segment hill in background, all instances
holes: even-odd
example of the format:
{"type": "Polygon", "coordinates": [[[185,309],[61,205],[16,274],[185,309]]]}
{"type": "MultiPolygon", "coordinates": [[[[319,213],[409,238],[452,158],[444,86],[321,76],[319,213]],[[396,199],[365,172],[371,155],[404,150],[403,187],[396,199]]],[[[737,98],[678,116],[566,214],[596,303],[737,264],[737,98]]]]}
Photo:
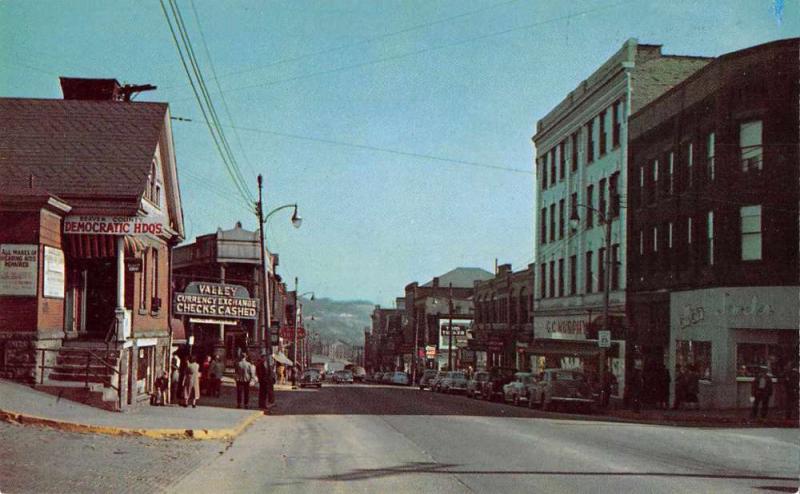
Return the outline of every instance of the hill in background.
{"type": "Polygon", "coordinates": [[[318,298],[312,301],[308,299],[302,299],[304,324],[307,331],[311,334],[318,333],[323,341],[331,342],[338,340],[351,345],[363,346],[364,340],[364,329],[371,326],[371,315],[375,304],[368,301],[337,301],[327,298],[318,298]],[[311,315],[314,319],[310,320],[311,315]]]}

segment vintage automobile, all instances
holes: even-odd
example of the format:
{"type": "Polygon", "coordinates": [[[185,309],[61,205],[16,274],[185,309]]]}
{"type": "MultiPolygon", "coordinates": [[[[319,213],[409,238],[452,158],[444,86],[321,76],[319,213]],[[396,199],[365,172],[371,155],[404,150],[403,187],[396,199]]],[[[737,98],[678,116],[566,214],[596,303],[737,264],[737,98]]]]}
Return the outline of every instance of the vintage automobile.
{"type": "Polygon", "coordinates": [[[437,392],[439,391],[439,387],[446,374],[446,371],[438,371],[436,375],[430,380],[430,384],[429,386],[431,391],[437,392]]]}
{"type": "Polygon", "coordinates": [[[473,376],[468,382],[467,387],[466,393],[467,397],[474,398],[478,398],[482,396],[483,391],[483,387],[488,379],[489,373],[485,371],[477,371],[473,376]]]}
{"type": "Polygon", "coordinates": [[[466,393],[467,381],[465,373],[461,371],[452,371],[446,373],[444,377],[439,384],[438,388],[440,392],[447,393],[466,393]]]}
{"type": "Polygon", "coordinates": [[[579,370],[555,369],[545,369],[529,387],[529,406],[539,405],[544,410],[550,410],[556,405],[570,406],[585,412],[590,412],[594,403],[592,390],[584,374],[579,370]]]}
{"type": "Polygon", "coordinates": [[[426,387],[430,388],[430,384],[437,374],[438,371],[431,369],[426,369],[423,374],[419,381],[419,389],[423,391],[426,387]]]}
{"type": "Polygon", "coordinates": [[[366,371],[363,367],[355,366],[351,369],[354,382],[364,382],[367,375],[366,371]]]}
{"type": "Polygon", "coordinates": [[[496,367],[489,370],[489,375],[483,389],[482,396],[485,399],[491,401],[503,399],[503,387],[514,379],[514,376],[518,369],[507,367],[496,367]]]}
{"type": "Polygon", "coordinates": [[[505,402],[511,402],[515,405],[520,405],[523,401],[527,402],[529,397],[529,387],[535,380],[533,375],[529,372],[519,372],[514,375],[514,380],[507,384],[503,388],[505,402]]]}
{"type": "Polygon", "coordinates": [[[395,372],[391,373],[390,383],[397,385],[409,385],[409,380],[408,375],[404,372],[400,371],[395,372]]]}
{"type": "Polygon", "coordinates": [[[313,387],[322,388],[322,379],[319,370],[315,369],[307,369],[302,373],[299,384],[300,388],[309,387],[313,387]]]}
{"type": "Polygon", "coordinates": [[[333,382],[339,384],[353,384],[354,381],[352,372],[348,370],[340,370],[334,372],[333,377],[333,382]]]}

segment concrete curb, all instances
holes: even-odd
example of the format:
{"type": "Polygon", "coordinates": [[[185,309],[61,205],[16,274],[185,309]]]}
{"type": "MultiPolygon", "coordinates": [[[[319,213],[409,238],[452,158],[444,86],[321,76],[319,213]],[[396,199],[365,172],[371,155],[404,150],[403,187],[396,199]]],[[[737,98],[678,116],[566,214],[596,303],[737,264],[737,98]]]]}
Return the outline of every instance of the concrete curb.
{"type": "Polygon", "coordinates": [[[211,429],[162,429],[126,428],[86,424],[39,417],[0,409],[0,421],[16,424],[51,427],[60,430],[72,432],[101,434],[115,436],[136,436],[157,439],[185,439],[208,440],[226,440],[235,438],[257,419],[264,416],[262,411],[254,412],[243,420],[235,428],[211,429]]]}

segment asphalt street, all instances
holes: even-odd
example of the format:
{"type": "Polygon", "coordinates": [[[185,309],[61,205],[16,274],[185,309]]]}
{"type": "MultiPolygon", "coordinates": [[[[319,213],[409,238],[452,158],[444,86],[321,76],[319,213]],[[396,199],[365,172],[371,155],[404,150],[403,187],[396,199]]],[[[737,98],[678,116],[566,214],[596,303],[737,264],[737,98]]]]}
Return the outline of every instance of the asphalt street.
{"type": "Polygon", "coordinates": [[[564,414],[547,414],[518,407],[392,386],[327,386],[323,388],[281,392],[274,413],[258,421],[227,449],[168,489],[180,493],[217,492],[684,492],[797,492],[800,451],[797,429],[710,429],[615,423],[564,414]]]}

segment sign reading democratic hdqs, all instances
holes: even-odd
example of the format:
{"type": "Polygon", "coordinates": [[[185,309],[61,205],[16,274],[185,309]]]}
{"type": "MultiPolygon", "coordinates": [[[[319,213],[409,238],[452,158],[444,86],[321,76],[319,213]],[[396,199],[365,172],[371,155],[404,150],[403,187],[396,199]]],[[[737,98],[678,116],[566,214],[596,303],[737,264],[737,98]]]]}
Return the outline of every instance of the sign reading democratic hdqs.
{"type": "Polygon", "coordinates": [[[126,216],[67,216],[64,221],[64,233],[69,234],[90,234],[113,235],[137,235],[152,234],[157,235],[161,234],[163,230],[163,226],[159,218],[149,218],[126,216]]]}
{"type": "Polygon", "coordinates": [[[191,282],[183,293],[175,293],[175,314],[193,316],[210,316],[239,319],[257,319],[258,313],[258,301],[249,297],[249,293],[245,287],[238,285],[223,284],[202,282],[191,282]]]}

